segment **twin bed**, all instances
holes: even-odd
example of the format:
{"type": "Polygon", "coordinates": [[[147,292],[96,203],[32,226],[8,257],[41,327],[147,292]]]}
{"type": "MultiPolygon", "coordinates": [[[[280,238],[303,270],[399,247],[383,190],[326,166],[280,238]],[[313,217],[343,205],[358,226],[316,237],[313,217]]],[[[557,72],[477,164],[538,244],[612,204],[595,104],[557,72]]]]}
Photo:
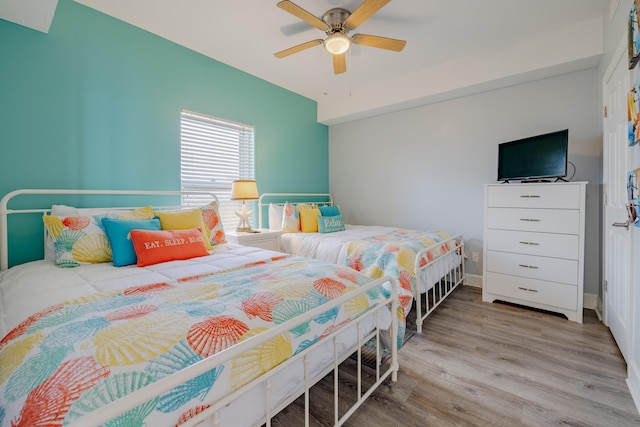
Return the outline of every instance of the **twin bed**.
{"type": "MultiPolygon", "coordinates": [[[[405,326],[402,306],[413,294],[398,284],[398,279],[385,273],[374,277],[332,262],[226,243],[216,219],[217,198],[211,193],[212,204],[194,210],[202,214],[204,227],[186,229],[210,242],[211,249],[183,260],[170,255],[149,261],[143,250],[199,240],[193,237],[141,241],[130,231],[139,263],[115,267],[117,243],[103,236],[113,245],[106,250],[88,236],[102,233],[99,226],[90,234],[90,228],[108,217],[116,220],[137,215],[149,199],[153,214],[193,212],[157,201],[187,197],[188,193],[151,191],[17,190],[0,199],[0,271],[0,425],[128,425],[270,425],[272,417],[297,398],[304,395],[306,426],[309,422],[309,388],[331,372],[334,380],[334,425],[340,425],[389,377],[395,381],[398,371],[397,352],[405,326]],[[9,267],[8,249],[27,234],[42,233],[46,258],[9,267]],[[339,364],[349,356],[357,361],[357,384],[352,406],[339,400],[339,364]],[[136,206],[91,210],[62,210],[64,217],[51,215],[52,204],[73,196],[83,204],[104,206],[132,198],[136,206]],[[363,385],[362,348],[375,350],[374,381],[363,385]],[[42,214],[50,217],[43,233],[42,214]],[[95,255],[109,252],[112,262],[95,255]],[[79,265],[62,269],[70,259],[79,265]],[[55,255],[50,254],[53,239],[55,255]]],[[[151,237],[166,231],[153,229],[151,237]]]]}
{"type": "MultiPolygon", "coordinates": [[[[460,234],[451,235],[442,231],[429,231],[411,230],[393,227],[353,225],[345,224],[342,231],[322,230],[311,232],[285,230],[281,238],[282,251],[293,255],[316,259],[353,268],[373,278],[389,275],[398,280],[400,287],[412,293],[413,298],[401,300],[400,303],[407,315],[415,301],[416,329],[421,334],[423,322],[444,299],[465,279],[464,260],[464,242],[460,234]]],[[[258,201],[259,226],[274,229],[284,222],[280,215],[285,205],[300,206],[334,206],[333,196],[328,193],[263,193],[258,201]]]]}

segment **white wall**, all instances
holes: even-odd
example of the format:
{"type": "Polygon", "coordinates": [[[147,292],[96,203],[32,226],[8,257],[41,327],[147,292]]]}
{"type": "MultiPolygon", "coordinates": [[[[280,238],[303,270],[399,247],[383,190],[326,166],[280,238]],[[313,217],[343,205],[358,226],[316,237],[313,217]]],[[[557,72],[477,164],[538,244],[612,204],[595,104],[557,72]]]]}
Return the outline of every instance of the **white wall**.
{"type": "MultiPolygon", "coordinates": [[[[589,181],[587,188],[587,219],[585,293],[597,294],[600,281],[599,187],[601,163],[600,82],[596,68],[398,112],[336,125],[329,127],[329,186],[348,223],[388,225],[422,229],[439,229],[452,233],[463,233],[469,257],[473,250],[482,254],[483,226],[483,183],[496,183],[498,143],[561,129],[569,128],[569,160],[578,167],[573,181],[589,181]]],[[[467,260],[467,273],[482,275],[482,256],[477,264],[467,260]]]]}

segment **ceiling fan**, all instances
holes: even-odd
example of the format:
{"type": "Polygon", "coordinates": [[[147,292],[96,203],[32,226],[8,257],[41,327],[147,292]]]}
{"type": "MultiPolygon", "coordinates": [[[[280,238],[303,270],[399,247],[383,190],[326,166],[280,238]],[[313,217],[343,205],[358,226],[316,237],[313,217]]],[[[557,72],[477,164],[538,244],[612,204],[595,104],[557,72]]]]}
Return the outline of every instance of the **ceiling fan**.
{"type": "Polygon", "coordinates": [[[323,44],[326,50],[333,55],[334,74],[338,74],[346,72],[346,61],[345,54],[350,48],[352,43],[399,52],[405,47],[406,41],[384,37],[362,34],[356,34],[350,37],[348,35],[349,31],[354,30],[389,2],[391,0],[366,0],[352,12],[342,8],[334,8],[327,11],[319,18],[290,1],[286,0],[276,3],[278,7],[290,13],[312,26],[324,31],[328,35],[326,39],[315,39],[273,54],[278,58],[282,58],[318,45],[323,44]]]}

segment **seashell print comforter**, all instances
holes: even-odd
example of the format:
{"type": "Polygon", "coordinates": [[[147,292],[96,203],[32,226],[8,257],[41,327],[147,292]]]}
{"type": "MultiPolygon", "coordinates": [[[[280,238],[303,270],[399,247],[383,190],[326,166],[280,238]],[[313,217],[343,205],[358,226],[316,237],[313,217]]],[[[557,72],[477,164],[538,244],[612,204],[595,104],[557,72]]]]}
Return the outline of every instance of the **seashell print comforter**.
{"type": "MultiPolygon", "coordinates": [[[[313,260],[274,253],[247,263],[228,262],[231,256],[227,253],[227,268],[195,273],[177,278],[117,288],[113,285],[127,280],[113,281],[101,291],[91,292],[84,290],[68,300],[40,309],[13,326],[0,342],[0,426],[66,425],[99,407],[261,332],[346,293],[371,279],[348,268],[313,260]]],[[[225,396],[313,343],[338,325],[359,315],[390,290],[379,288],[322,315],[226,363],[119,417],[113,425],[140,426],[175,426],[187,420],[221,396],[225,396]]],[[[248,403],[240,401],[221,414],[221,425],[250,425],[262,417],[264,394],[257,391],[247,394],[248,403]]],[[[284,371],[276,377],[285,387],[273,390],[273,403],[286,397],[300,381],[300,372],[284,371]]],[[[313,359],[320,367],[332,351],[323,351],[313,359]]],[[[6,285],[6,277],[0,277],[0,288],[6,285]]],[[[133,275],[139,273],[135,267],[129,269],[133,275]]]]}
{"type": "MultiPolygon", "coordinates": [[[[400,297],[399,303],[403,310],[405,320],[411,309],[416,281],[416,258],[419,252],[450,238],[447,233],[439,231],[422,231],[403,229],[392,229],[383,233],[350,241],[347,246],[344,264],[374,279],[387,275],[398,278],[398,287],[404,291],[400,297]]],[[[453,249],[450,243],[445,243],[423,254],[418,265],[422,267],[453,249]]]]}

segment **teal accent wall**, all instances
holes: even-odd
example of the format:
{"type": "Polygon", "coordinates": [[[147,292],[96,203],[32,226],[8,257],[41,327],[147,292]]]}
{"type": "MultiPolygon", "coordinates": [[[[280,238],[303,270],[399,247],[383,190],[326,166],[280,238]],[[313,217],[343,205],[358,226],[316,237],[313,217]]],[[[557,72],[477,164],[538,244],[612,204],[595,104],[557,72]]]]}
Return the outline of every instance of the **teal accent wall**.
{"type": "MultiPolygon", "coordinates": [[[[328,192],[328,128],[316,121],[316,102],[308,99],[70,0],[60,0],[49,33],[45,34],[0,19],[0,195],[19,188],[139,189],[174,190],[180,189],[180,109],[184,108],[222,118],[255,126],[256,177],[261,192],[328,192]]],[[[10,260],[11,264],[38,257],[27,240],[10,260]]]]}

